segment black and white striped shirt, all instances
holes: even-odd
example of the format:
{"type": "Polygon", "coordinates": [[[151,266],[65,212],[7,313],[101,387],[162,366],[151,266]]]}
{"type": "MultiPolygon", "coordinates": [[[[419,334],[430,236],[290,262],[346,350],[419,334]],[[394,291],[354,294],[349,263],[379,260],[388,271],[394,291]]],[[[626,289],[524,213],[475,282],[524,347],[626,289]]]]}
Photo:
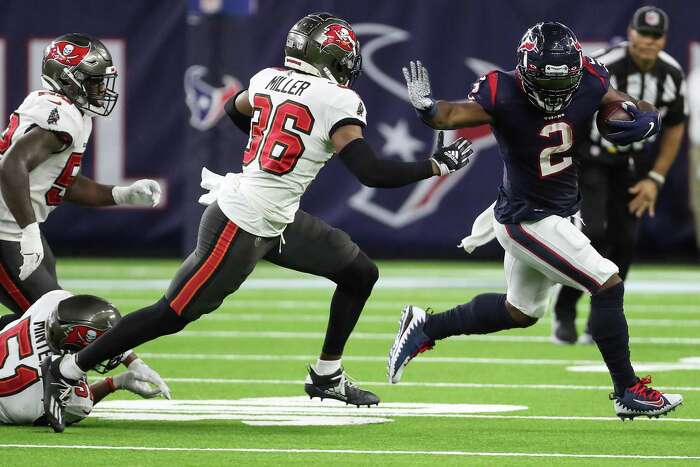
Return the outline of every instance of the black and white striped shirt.
{"type": "MultiPolygon", "coordinates": [[[[684,122],[688,115],[688,106],[685,98],[686,92],[686,84],[683,71],[679,63],[666,52],[661,51],[653,68],[646,72],[640,71],[628,52],[628,42],[624,41],[613,47],[592,53],[591,56],[606,66],[610,74],[610,85],[634,98],[647,101],[655,106],[660,112],[662,119],[662,128],[673,126],[684,122]]],[[[656,135],[644,141],[625,146],[615,146],[606,140],[600,138],[596,126],[592,125],[590,144],[586,149],[587,154],[581,154],[587,159],[596,159],[602,162],[620,161],[620,154],[636,157],[647,153],[657,139],[656,135]]]]}

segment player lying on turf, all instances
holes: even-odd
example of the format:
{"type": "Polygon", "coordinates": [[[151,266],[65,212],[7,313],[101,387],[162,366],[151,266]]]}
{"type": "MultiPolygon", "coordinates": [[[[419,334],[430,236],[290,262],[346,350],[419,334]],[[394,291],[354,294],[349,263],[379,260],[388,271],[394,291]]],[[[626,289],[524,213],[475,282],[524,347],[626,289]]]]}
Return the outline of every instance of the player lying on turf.
{"type": "Polygon", "coordinates": [[[115,91],[117,73],[110,54],[102,42],[85,34],[67,34],[54,39],[45,50],[42,65],[42,81],[46,90],[32,91],[10,117],[8,127],[0,136],[0,277],[0,302],[13,312],[0,318],[0,328],[20,316],[31,304],[48,291],[60,289],[56,276],[55,259],[48,244],[40,232],[39,226],[57,206],[66,201],[88,206],[131,205],[150,207],[159,203],[160,187],[154,180],[139,180],[127,187],[99,184],[80,173],[81,161],[92,130],[92,117],[109,115],[117,102],[118,95],[115,91]]]}
{"type": "MultiPolygon", "coordinates": [[[[471,154],[470,141],[462,139],[436,151],[432,158],[416,162],[402,162],[378,159],[363,137],[362,129],[366,124],[366,110],[362,99],[349,87],[361,72],[360,46],[353,30],[346,21],[327,13],[307,15],[296,23],[286,37],[285,68],[265,68],[252,77],[248,89],[240,93],[225,107],[234,124],[251,137],[243,154],[243,172],[219,178],[205,171],[202,184],[212,190],[203,200],[212,201],[201,220],[197,247],[181,267],[162,299],[153,305],[128,315],[97,342],[75,355],[52,363],[50,381],[76,380],[98,362],[160,336],[177,332],[196,319],[218,308],[226,296],[235,292],[261,259],[288,268],[328,278],[337,284],[330,306],[330,316],[322,352],[315,366],[309,368],[305,389],[308,396],[337,399],[353,405],[372,405],[380,402],[377,396],[350,383],[340,365],[343,350],[378,277],[377,267],[344,232],[299,209],[300,197],[334,152],[363,184],[376,187],[398,187],[435,176],[446,175],[463,167],[471,154]]],[[[49,384],[46,393],[58,395],[49,384]]]]}
{"type": "MultiPolygon", "coordinates": [[[[20,318],[6,326],[0,333],[0,423],[22,425],[28,424],[47,425],[43,402],[44,392],[41,377],[48,367],[51,358],[66,352],[75,352],[92,342],[108,329],[116,324],[121,317],[118,311],[109,303],[100,298],[88,295],[74,295],[62,289],[45,293],[20,318]]],[[[130,351],[125,354],[95,365],[94,370],[100,373],[107,373],[122,362],[129,370],[89,386],[85,377],[69,385],[62,385],[57,389],[66,395],[65,423],[75,423],[88,416],[93,406],[109,394],[122,388],[146,398],[162,395],[170,399],[169,388],[159,375],[130,351]]],[[[54,400],[49,406],[57,405],[54,400]]]]}
{"type": "Polygon", "coordinates": [[[616,144],[626,145],[658,133],[660,124],[658,112],[647,102],[634,100],[610,87],[606,68],[583,55],[579,43],[571,30],[560,23],[545,22],[535,25],[526,32],[517,50],[518,62],[516,69],[508,72],[492,71],[475,83],[466,103],[433,101],[427,72],[418,61],[404,70],[411,102],[426,123],[435,128],[460,128],[490,123],[505,161],[505,175],[492,214],[496,218],[490,224],[505,252],[506,294],[479,294],[471,301],[442,313],[429,315],[416,306],[407,306],[403,312],[398,333],[389,354],[388,368],[390,382],[397,383],[409,361],[419,353],[432,347],[437,340],[460,334],[486,334],[506,329],[530,327],[543,315],[550,290],[557,282],[592,294],[590,320],[593,337],[610,372],[614,386],[611,396],[617,416],[632,418],[639,415],[658,416],[671,411],[683,401],[680,395],[663,394],[649,387],[650,378],[637,378],[630,362],[628,329],[623,309],[624,284],[615,265],[592,247],[589,240],[568,219],[578,211],[580,202],[572,145],[585,139],[587,124],[600,106],[615,101],[634,101],[625,108],[635,119],[631,121],[608,122],[613,131],[608,138],[616,144]]]}

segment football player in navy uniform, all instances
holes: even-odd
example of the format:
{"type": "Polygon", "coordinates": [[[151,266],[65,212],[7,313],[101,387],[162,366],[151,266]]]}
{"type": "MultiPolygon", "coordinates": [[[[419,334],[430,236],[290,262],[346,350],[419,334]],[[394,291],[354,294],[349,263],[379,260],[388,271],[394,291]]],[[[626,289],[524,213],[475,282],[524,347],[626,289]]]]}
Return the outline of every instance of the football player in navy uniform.
{"type": "Polygon", "coordinates": [[[31,92],[11,115],[7,129],[0,136],[0,290],[0,302],[14,313],[0,317],[0,328],[20,316],[40,297],[50,291],[60,289],[56,274],[55,258],[39,227],[55,209],[65,201],[88,206],[134,205],[150,208],[158,204],[161,191],[157,181],[144,179],[122,187],[97,183],[81,173],[81,162],[92,131],[93,117],[107,117],[117,104],[118,94],[115,90],[117,73],[109,51],[100,40],[84,34],[71,33],[60,36],[49,43],[44,52],[41,77],[44,89],[31,92]]]}
{"type": "Polygon", "coordinates": [[[419,62],[404,70],[411,102],[425,122],[433,128],[459,128],[487,124],[491,125],[504,160],[504,178],[493,210],[493,232],[505,251],[506,294],[480,294],[467,303],[438,314],[428,315],[417,306],[407,306],[403,311],[398,332],[389,356],[389,379],[393,384],[398,382],[407,363],[419,353],[431,348],[437,340],[460,334],[486,334],[506,329],[530,327],[543,315],[551,288],[557,283],[575,287],[591,295],[591,332],[610,373],[614,386],[611,398],[617,415],[624,419],[641,415],[658,416],[667,413],[683,402],[680,395],[664,394],[649,387],[650,378],[637,378],[631,364],[628,330],[623,308],[624,284],[615,265],[592,247],[588,239],[568,219],[579,211],[580,200],[573,146],[575,141],[586,139],[591,117],[603,105],[619,100],[634,120],[608,122],[611,130],[608,138],[616,144],[630,144],[659,132],[659,114],[651,104],[633,99],[611,87],[605,67],[583,55],[580,44],[571,30],[561,23],[545,22],[531,27],[524,35],[517,50],[518,61],[516,69],[508,72],[492,71],[476,82],[466,102],[435,101],[432,97],[427,72],[419,62]]]}
{"type": "MultiPolygon", "coordinates": [[[[200,223],[197,247],[182,265],[162,299],[150,306],[128,315],[96,342],[74,355],[56,362],[45,369],[47,397],[61,397],[54,390],[61,381],[78,379],[98,362],[160,336],[177,332],[196,319],[218,308],[224,298],[235,292],[262,258],[287,268],[326,277],[338,285],[330,304],[330,316],[322,351],[316,364],[309,369],[304,388],[308,396],[335,399],[358,406],[378,404],[379,397],[353,384],[347,379],[341,364],[343,350],[378,277],[377,267],[344,232],[299,209],[300,198],[328,160],[335,154],[364,185],[379,187],[397,187],[435,176],[446,175],[465,166],[472,151],[468,140],[460,139],[434,153],[432,157],[414,162],[401,162],[377,158],[361,132],[366,123],[366,107],[359,95],[349,87],[361,72],[360,46],[352,27],[345,21],[329,13],[313,13],[299,20],[291,29],[286,39],[284,68],[265,68],[252,76],[247,90],[242,91],[226,104],[227,114],[242,131],[249,135],[249,142],[243,153],[243,172],[221,176],[204,171],[201,185],[211,191],[199,200],[208,205],[200,223]]],[[[57,429],[62,429],[59,417],[50,417],[49,422],[57,429]]]]}

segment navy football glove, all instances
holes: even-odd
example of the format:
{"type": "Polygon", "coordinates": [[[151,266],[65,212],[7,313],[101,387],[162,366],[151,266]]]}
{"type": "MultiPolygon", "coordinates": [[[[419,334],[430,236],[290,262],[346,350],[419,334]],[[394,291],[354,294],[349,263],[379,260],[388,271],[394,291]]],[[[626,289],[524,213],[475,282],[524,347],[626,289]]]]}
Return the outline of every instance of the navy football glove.
{"type": "Polygon", "coordinates": [[[632,102],[626,102],[621,105],[625,110],[633,116],[633,120],[629,121],[608,121],[607,123],[610,128],[614,130],[608,134],[607,139],[617,145],[628,145],[635,142],[643,140],[658,133],[661,128],[661,123],[659,113],[655,111],[649,111],[645,112],[640,110],[632,102]]]}

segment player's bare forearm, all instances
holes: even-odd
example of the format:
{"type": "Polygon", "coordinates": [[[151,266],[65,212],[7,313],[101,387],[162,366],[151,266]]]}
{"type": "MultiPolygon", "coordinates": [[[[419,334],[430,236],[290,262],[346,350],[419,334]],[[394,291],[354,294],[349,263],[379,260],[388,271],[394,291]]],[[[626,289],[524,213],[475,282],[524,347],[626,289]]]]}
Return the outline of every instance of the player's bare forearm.
{"type": "Polygon", "coordinates": [[[484,124],[490,124],[493,120],[491,116],[476,102],[450,102],[441,100],[436,102],[435,106],[436,110],[432,117],[426,116],[422,118],[424,122],[433,128],[438,129],[454,129],[478,126],[484,124]]]}
{"type": "Polygon", "coordinates": [[[112,380],[105,379],[93,384],[89,386],[93,397],[93,404],[96,404],[102,400],[108,395],[116,391],[116,389],[111,381],[112,380]]]}
{"type": "Polygon", "coordinates": [[[685,128],[685,124],[681,123],[673,126],[664,128],[662,131],[659,152],[654,165],[653,171],[665,177],[678,154],[682,141],[685,128]]]}
{"type": "Polygon", "coordinates": [[[139,358],[136,353],[132,351],[127,356],[123,361],[122,359],[122,364],[128,368],[129,365],[134,361],[139,358]]]}
{"type": "Polygon", "coordinates": [[[82,205],[95,207],[104,206],[109,206],[116,205],[112,193],[113,185],[106,185],[98,183],[78,173],[72,186],[66,191],[65,199],[71,202],[82,205]]]}
{"type": "Polygon", "coordinates": [[[32,207],[29,188],[29,174],[26,166],[22,161],[18,161],[5,157],[0,165],[0,186],[3,198],[19,227],[22,228],[37,221],[32,207]]]}
{"type": "Polygon", "coordinates": [[[47,160],[65,145],[54,133],[37,127],[28,132],[19,139],[2,158],[0,165],[0,186],[3,197],[18,226],[22,228],[36,221],[30,198],[29,173],[36,167],[47,160]]]}

